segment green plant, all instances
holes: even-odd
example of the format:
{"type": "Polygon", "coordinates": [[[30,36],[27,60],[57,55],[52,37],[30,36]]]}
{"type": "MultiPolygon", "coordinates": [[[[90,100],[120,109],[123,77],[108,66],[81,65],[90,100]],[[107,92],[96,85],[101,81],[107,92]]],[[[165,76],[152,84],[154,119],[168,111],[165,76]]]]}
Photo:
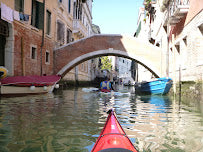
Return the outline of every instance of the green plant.
{"type": "Polygon", "coordinates": [[[145,0],[145,10],[148,10],[149,11],[151,7],[151,0],[145,0]]]}
{"type": "Polygon", "coordinates": [[[110,70],[112,69],[111,59],[108,58],[108,56],[104,56],[102,57],[101,58],[101,70],[107,69],[110,70]]]}

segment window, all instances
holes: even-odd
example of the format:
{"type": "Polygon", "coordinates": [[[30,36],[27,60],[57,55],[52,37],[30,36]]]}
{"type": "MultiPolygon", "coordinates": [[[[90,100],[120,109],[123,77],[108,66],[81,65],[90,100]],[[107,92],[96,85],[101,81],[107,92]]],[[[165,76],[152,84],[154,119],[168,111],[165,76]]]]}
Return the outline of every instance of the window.
{"type": "Polygon", "coordinates": [[[24,12],[24,0],[15,0],[15,10],[20,12],[24,12]]]}
{"type": "MultiPolygon", "coordinates": [[[[8,37],[9,36],[9,27],[8,27],[8,23],[6,21],[0,20],[0,34],[1,36],[8,37]]],[[[2,40],[0,39],[0,42],[2,42],[2,40]]],[[[1,12],[0,15],[1,15],[1,12]]],[[[0,37],[0,38],[2,38],[0,37]]]]}
{"type": "Polygon", "coordinates": [[[68,3],[68,11],[70,14],[71,10],[71,0],[69,0],[68,3]]]}
{"type": "Polygon", "coordinates": [[[196,57],[197,66],[203,65],[203,58],[202,51],[203,45],[202,41],[203,43],[203,38],[201,37],[199,37],[195,39],[194,46],[194,50],[196,50],[196,55],[197,59],[196,57]]]}
{"type": "Polygon", "coordinates": [[[67,42],[65,43],[70,43],[71,41],[72,35],[72,31],[69,29],[67,29],[67,41],[66,39],[67,42]]]}
{"type": "Polygon", "coordinates": [[[187,46],[187,36],[183,38],[183,41],[186,46],[187,46]]]}
{"type": "Polygon", "coordinates": [[[74,2],[73,18],[75,19],[82,20],[82,5],[80,1],[79,2],[78,1],[74,2]]]}
{"type": "Polygon", "coordinates": [[[43,16],[44,12],[44,7],[43,3],[39,2],[35,0],[32,0],[32,14],[31,25],[39,29],[43,29],[44,21],[44,14],[43,16]]]}
{"type": "Polygon", "coordinates": [[[45,56],[45,63],[50,63],[50,55],[49,51],[46,51],[45,56]]]}
{"type": "Polygon", "coordinates": [[[84,64],[84,72],[87,72],[87,64],[88,63],[84,64]]]}
{"type": "Polygon", "coordinates": [[[64,44],[64,35],[65,29],[64,28],[64,24],[59,21],[57,21],[57,41],[61,43],[59,44],[64,44]]]}
{"type": "Polygon", "coordinates": [[[47,10],[47,11],[46,15],[47,13],[46,18],[46,34],[50,35],[51,29],[51,12],[47,10]]]}
{"type": "Polygon", "coordinates": [[[202,35],[203,35],[203,23],[197,27],[199,28],[199,29],[202,35]]]}
{"type": "Polygon", "coordinates": [[[175,47],[178,53],[180,54],[180,44],[178,43],[179,44],[175,44],[175,47]]]}
{"type": "Polygon", "coordinates": [[[31,59],[36,59],[37,57],[37,48],[33,46],[31,48],[31,59]]]}

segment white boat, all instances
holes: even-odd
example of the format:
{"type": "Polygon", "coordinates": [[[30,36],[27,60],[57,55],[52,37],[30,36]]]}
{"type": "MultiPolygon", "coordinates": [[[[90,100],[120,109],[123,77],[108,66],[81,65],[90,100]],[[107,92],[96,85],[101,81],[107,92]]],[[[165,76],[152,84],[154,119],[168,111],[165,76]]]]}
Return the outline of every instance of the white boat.
{"type": "Polygon", "coordinates": [[[61,77],[57,75],[51,75],[47,76],[19,76],[7,77],[0,80],[0,95],[17,95],[34,94],[38,94],[52,92],[55,87],[57,88],[58,86],[57,82],[61,79],[61,77]]]}

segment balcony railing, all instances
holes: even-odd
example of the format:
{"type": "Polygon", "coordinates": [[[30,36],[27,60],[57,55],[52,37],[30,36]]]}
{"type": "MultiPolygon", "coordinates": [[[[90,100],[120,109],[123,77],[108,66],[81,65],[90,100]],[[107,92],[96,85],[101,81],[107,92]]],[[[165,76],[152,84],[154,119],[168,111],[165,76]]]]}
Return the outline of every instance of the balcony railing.
{"type": "Polygon", "coordinates": [[[81,39],[82,38],[88,35],[88,32],[86,28],[82,22],[81,20],[75,19],[73,21],[73,34],[77,34],[77,37],[78,35],[81,39]]]}
{"type": "Polygon", "coordinates": [[[178,23],[183,16],[186,16],[184,15],[188,12],[189,8],[189,0],[173,0],[170,2],[169,9],[169,22],[170,24],[174,24],[178,23]]]}

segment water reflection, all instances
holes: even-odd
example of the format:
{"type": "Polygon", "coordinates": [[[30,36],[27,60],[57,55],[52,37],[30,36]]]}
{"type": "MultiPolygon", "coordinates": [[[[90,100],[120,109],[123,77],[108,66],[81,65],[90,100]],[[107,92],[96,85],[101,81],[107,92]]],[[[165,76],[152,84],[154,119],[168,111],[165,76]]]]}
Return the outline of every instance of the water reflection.
{"type": "Polygon", "coordinates": [[[110,108],[114,108],[117,114],[119,121],[131,140],[140,151],[196,151],[203,151],[203,116],[200,103],[185,104],[186,100],[181,102],[177,102],[167,96],[138,96],[134,94],[131,88],[126,88],[120,87],[117,92],[107,93],[102,93],[95,91],[84,91],[84,88],[76,88],[68,90],[62,90],[53,94],[22,97],[6,98],[2,98],[0,104],[0,152],[24,152],[28,151],[37,152],[81,152],[87,152],[91,150],[103,127],[107,117],[106,113],[110,108]]]}
{"type": "Polygon", "coordinates": [[[156,107],[152,108],[152,112],[155,113],[166,113],[167,111],[167,107],[170,107],[171,103],[169,97],[167,96],[160,96],[156,95],[152,95],[150,96],[141,96],[140,100],[144,102],[145,103],[150,103],[150,104],[155,106],[156,107]]]}

